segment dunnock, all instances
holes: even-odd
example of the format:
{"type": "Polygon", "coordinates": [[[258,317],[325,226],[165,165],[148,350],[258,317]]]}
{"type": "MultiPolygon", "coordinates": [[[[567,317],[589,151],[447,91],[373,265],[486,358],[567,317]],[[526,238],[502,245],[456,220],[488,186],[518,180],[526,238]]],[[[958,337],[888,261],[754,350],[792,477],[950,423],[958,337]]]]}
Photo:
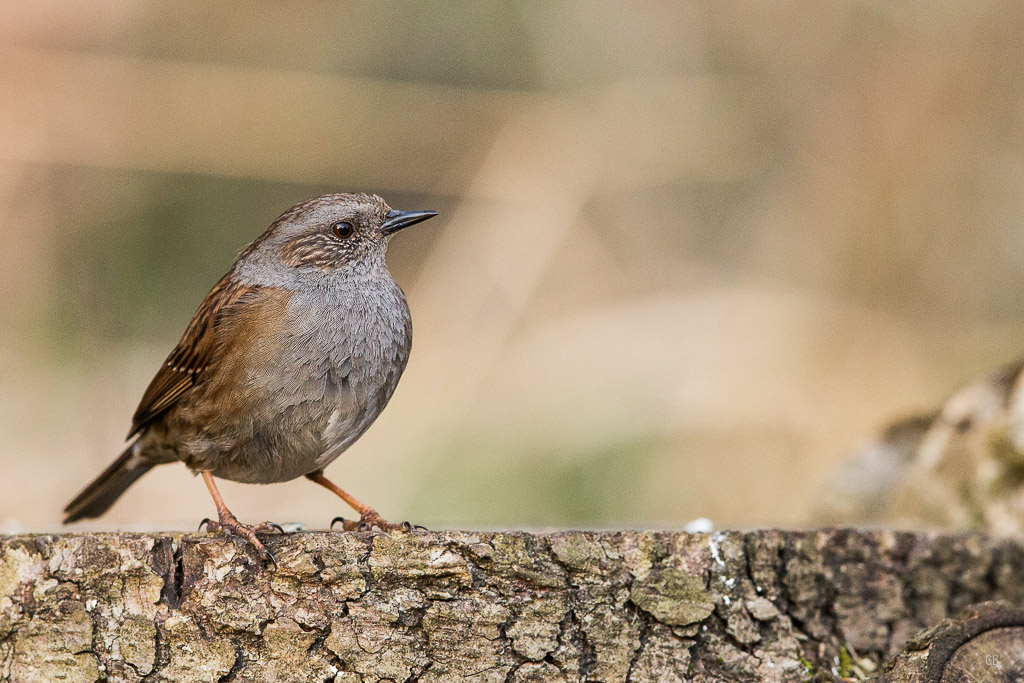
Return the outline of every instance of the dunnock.
{"type": "Polygon", "coordinates": [[[411,345],[411,321],[405,297],[385,266],[385,251],[390,238],[399,230],[437,215],[435,211],[393,211],[380,197],[362,194],[332,194],[308,200],[286,211],[238,257],[234,265],[204,299],[183,336],[147,388],[135,413],[129,438],[136,437],[127,450],[64,508],[66,523],[103,514],[128,487],[155,465],[180,461],[203,477],[217,508],[219,521],[209,527],[244,537],[272,561],[255,532],[279,527],[270,523],[242,525],[225,506],[213,477],[248,483],[281,482],[304,476],[334,492],[360,514],[360,522],[344,522],[345,529],[377,527],[385,530],[409,526],[391,524],[325,478],[322,470],[363,434],[387,404],[406,365],[411,345]]]}

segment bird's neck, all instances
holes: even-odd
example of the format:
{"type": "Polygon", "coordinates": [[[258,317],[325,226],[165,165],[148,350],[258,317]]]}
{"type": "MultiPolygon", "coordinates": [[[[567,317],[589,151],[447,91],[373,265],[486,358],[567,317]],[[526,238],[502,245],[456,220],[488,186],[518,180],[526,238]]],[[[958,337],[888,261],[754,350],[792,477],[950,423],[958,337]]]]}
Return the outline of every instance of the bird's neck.
{"type": "Polygon", "coordinates": [[[281,263],[279,259],[269,258],[265,254],[256,252],[234,265],[234,276],[249,286],[280,288],[295,292],[310,291],[343,294],[347,292],[389,290],[396,286],[383,258],[370,257],[335,269],[325,269],[314,266],[291,267],[281,263]]]}

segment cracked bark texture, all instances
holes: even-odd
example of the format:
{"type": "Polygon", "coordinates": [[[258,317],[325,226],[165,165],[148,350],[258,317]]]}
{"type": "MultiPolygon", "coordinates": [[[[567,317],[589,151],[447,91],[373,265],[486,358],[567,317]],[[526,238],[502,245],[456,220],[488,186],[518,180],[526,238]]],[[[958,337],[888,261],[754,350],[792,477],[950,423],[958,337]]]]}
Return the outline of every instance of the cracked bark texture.
{"type": "Polygon", "coordinates": [[[246,547],[204,534],[118,534],[0,536],[0,680],[23,681],[538,681],[797,681],[876,673],[916,633],[978,602],[997,599],[1024,606],[1024,545],[980,536],[840,530],[810,532],[763,531],[692,534],[677,532],[569,532],[552,534],[444,532],[397,534],[314,532],[266,537],[280,567],[271,572],[246,547]]]}

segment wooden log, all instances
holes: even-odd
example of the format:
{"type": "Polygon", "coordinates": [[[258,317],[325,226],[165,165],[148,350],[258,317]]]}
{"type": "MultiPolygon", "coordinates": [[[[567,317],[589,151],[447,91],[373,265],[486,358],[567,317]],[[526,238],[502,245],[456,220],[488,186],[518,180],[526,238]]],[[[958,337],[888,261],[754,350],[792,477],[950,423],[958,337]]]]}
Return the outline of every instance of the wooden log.
{"type": "MultiPolygon", "coordinates": [[[[918,534],[838,529],[810,532],[769,530],[704,534],[649,532],[480,533],[456,531],[391,534],[312,532],[266,537],[280,566],[268,570],[247,547],[206,534],[81,534],[0,536],[0,681],[270,681],[305,680],[328,681],[796,681],[902,675],[933,642],[917,633],[984,601],[1003,600],[1002,610],[1024,607],[1024,544],[977,535],[918,534]]],[[[988,632],[985,649],[1020,647],[1024,628],[988,632]]]]}

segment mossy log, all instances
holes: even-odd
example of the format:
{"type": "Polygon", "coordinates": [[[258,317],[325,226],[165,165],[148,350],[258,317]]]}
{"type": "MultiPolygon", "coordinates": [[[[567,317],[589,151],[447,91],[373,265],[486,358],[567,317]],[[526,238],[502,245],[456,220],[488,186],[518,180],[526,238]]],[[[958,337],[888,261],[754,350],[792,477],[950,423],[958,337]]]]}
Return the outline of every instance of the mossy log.
{"type": "Polygon", "coordinates": [[[547,534],[450,532],[374,533],[313,532],[266,536],[279,567],[268,569],[248,547],[206,534],[84,534],[0,536],[0,680],[23,681],[639,681],[795,681],[890,674],[914,680],[915,655],[901,652],[910,640],[913,654],[933,644],[917,633],[986,600],[1004,600],[1007,608],[1024,606],[1024,544],[978,536],[843,530],[796,532],[767,530],[705,534],[673,532],[571,532],[547,534]]]}

